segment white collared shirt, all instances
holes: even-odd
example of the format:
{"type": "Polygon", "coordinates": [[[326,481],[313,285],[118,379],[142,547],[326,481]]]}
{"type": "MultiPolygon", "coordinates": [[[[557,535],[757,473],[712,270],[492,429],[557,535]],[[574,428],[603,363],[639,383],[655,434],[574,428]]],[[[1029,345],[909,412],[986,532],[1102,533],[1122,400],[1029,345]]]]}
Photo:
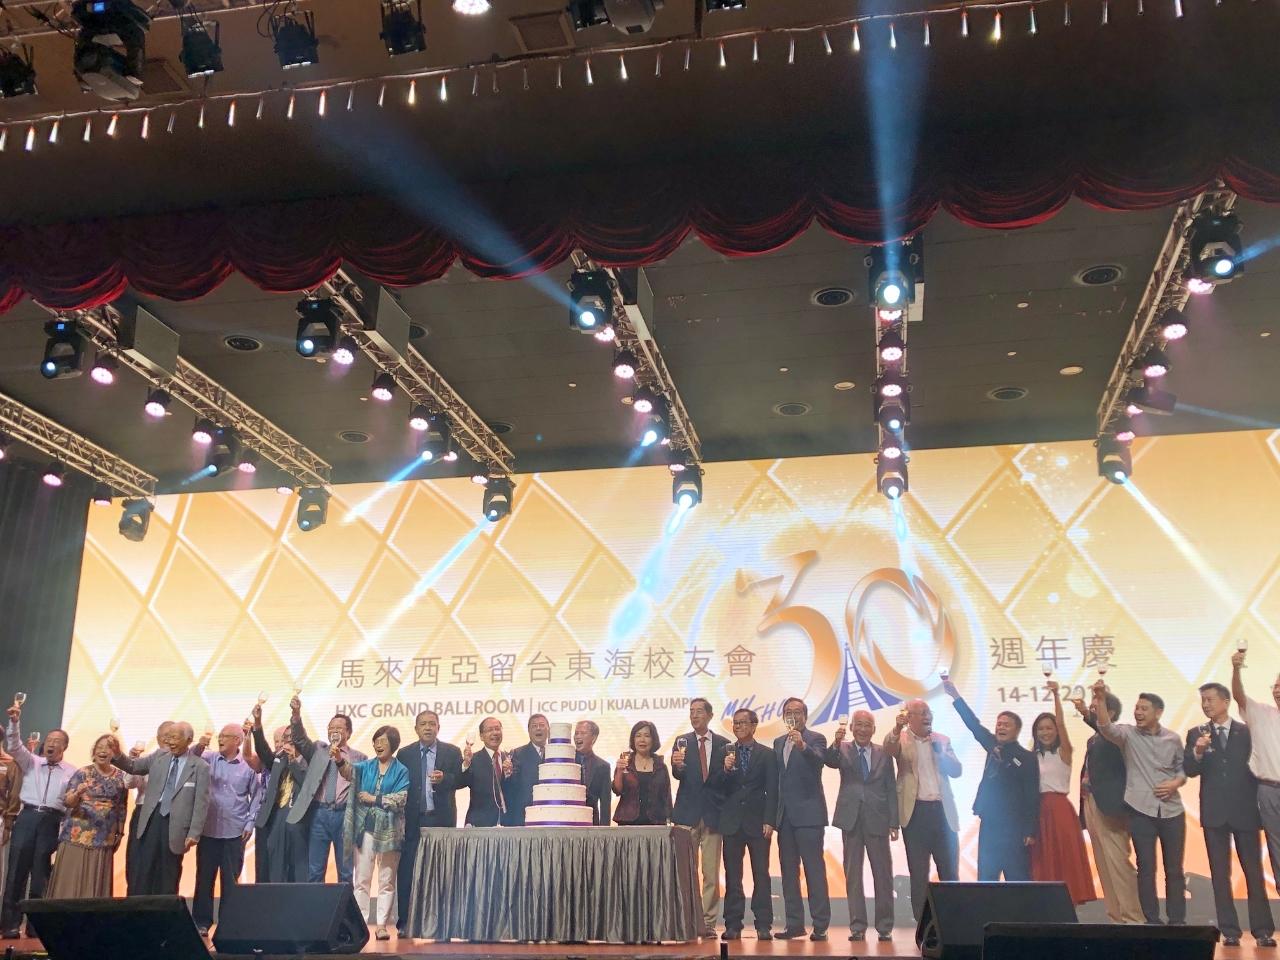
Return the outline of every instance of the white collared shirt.
{"type": "Polygon", "coordinates": [[[1250,731],[1252,744],[1249,768],[1257,778],[1280,783],[1280,708],[1245,697],[1241,705],[1242,716],[1250,731]]]}
{"type": "Polygon", "coordinates": [[[940,801],[942,797],[939,773],[931,736],[923,740],[917,737],[908,730],[907,734],[913,741],[915,748],[915,770],[917,781],[917,801],[940,801]]]}
{"type": "Polygon", "coordinates": [[[19,726],[10,720],[6,734],[6,748],[24,774],[20,792],[20,799],[23,804],[38,807],[45,807],[65,811],[64,796],[67,782],[76,771],[76,767],[64,759],[55,764],[48,763],[44,757],[36,757],[23,744],[19,726]]]}

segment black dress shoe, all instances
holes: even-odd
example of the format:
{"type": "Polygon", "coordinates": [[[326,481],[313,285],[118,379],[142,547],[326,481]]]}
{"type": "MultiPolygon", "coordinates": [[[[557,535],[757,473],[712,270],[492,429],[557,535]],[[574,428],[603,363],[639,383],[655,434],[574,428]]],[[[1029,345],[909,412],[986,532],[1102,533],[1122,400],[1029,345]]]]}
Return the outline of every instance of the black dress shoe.
{"type": "Polygon", "coordinates": [[[767,929],[757,931],[757,941],[770,941],[774,939],[772,932],[767,929]]]}
{"type": "Polygon", "coordinates": [[[12,928],[4,931],[0,935],[0,939],[15,940],[20,938],[20,931],[16,928],[12,928]]]}
{"type": "Polygon", "coordinates": [[[891,934],[880,933],[878,937],[879,942],[891,942],[893,938],[891,934]]]}
{"type": "Polygon", "coordinates": [[[824,931],[815,931],[809,935],[810,941],[817,942],[826,941],[828,938],[828,934],[824,931]]]}
{"type": "Polygon", "coordinates": [[[1237,936],[1224,936],[1222,939],[1222,945],[1228,947],[1236,947],[1240,946],[1240,938],[1237,936]]]}
{"type": "Polygon", "coordinates": [[[1262,937],[1255,938],[1256,946],[1262,948],[1276,948],[1276,939],[1272,936],[1264,936],[1262,937]]]}
{"type": "Polygon", "coordinates": [[[861,942],[865,940],[865,931],[855,931],[850,933],[849,938],[850,941],[861,942]]]}
{"type": "Polygon", "coordinates": [[[742,939],[739,931],[727,930],[721,934],[720,939],[723,941],[734,941],[742,939]]]}
{"type": "Polygon", "coordinates": [[[782,939],[786,940],[799,938],[805,936],[806,932],[803,928],[797,929],[792,929],[788,928],[774,935],[778,939],[782,939]]]}

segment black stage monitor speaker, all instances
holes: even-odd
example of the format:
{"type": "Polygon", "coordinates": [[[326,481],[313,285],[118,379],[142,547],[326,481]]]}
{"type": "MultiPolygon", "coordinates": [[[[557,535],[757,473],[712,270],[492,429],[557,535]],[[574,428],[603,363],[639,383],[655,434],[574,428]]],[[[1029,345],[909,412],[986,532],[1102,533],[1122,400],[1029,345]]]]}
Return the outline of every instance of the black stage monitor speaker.
{"type": "Polygon", "coordinates": [[[916,941],[923,957],[932,960],[977,960],[981,955],[986,924],[996,922],[1075,923],[1078,918],[1065,883],[1001,882],[935,882],[930,884],[928,894],[916,932],[916,941]]]}
{"type": "Polygon", "coordinates": [[[1213,960],[1218,934],[1216,928],[1204,926],[1164,926],[1086,924],[992,923],[987,925],[982,960],[1022,960],[1031,955],[1038,960],[1213,960]]]}
{"type": "Polygon", "coordinates": [[[350,884],[295,883],[240,884],[223,891],[213,942],[218,953],[247,955],[260,952],[266,954],[310,954],[359,953],[369,940],[368,927],[356,903],[350,884]]]}
{"type": "Polygon", "coordinates": [[[148,896],[120,899],[26,900],[20,906],[52,960],[208,960],[210,955],[183,900],[176,896],[148,896]]]}

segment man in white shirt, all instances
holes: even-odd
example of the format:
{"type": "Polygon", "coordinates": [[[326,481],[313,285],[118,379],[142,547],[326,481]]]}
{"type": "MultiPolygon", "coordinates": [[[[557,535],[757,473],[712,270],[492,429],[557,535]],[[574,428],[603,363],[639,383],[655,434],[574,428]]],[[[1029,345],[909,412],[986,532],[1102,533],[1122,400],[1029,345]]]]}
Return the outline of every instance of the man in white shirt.
{"type": "Polygon", "coordinates": [[[42,898],[49,875],[65,808],[64,803],[65,785],[77,768],[62,758],[70,740],[64,730],[56,729],[47,734],[40,757],[35,756],[23,742],[20,729],[21,708],[15,704],[9,708],[5,747],[24,774],[20,796],[22,806],[9,844],[7,872],[0,925],[4,939],[17,939],[22,918],[17,906],[30,879],[29,898],[42,898]]]}
{"type": "Polygon", "coordinates": [[[1258,806],[1273,871],[1273,877],[1280,885],[1280,675],[1275,678],[1271,690],[1275,706],[1250,699],[1245,693],[1241,671],[1244,666],[1245,652],[1239,651],[1232,655],[1232,694],[1239,706],[1242,719],[1248,726],[1252,741],[1249,768],[1258,781],[1258,806]]]}

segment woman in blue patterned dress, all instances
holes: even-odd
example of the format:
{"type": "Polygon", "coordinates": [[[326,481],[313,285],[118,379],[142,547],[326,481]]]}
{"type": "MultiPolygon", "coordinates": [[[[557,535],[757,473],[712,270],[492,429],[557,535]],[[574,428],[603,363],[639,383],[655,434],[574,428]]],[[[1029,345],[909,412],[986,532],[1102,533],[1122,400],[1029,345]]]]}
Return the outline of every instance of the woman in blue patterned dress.
{"type": "Polygon", "coordinates": [[[45,897],[50,899],[103,898],[113,896],[114,853],[120,844],[125,824],[127,789],[123,773],[111,765],[112,758],[120,753],[118,742],[109,734],[98,738],[93,747],[91,764],[78,770],[67,782],[64,800],[67,811],[62,823],[56,857],[45,897]]]}

